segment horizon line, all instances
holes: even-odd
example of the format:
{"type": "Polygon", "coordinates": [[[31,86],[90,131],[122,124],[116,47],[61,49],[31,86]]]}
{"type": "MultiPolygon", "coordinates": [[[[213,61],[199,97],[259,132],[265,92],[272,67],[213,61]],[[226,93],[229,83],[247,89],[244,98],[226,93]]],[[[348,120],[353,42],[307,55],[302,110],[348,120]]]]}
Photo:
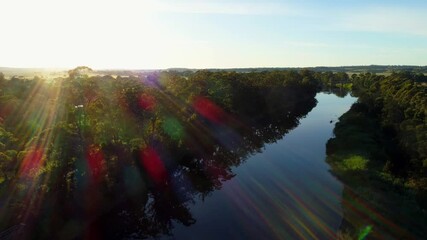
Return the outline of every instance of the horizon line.
{"type": "Polygon", "coordinates": [[[129,68],[125,67],[121,68],[95,68],[85,65],[80,65],[73,67],[18,67],[0,66],[0,70],[7,69],[13,70],[16,69],[26,69],[49,70],[69,70],[74,69],[81,66],[85,66],[90,68],[95,71],[110,70],[119,70],[134,71],[143,70],[152,71],[177,69],[200,70],[211,70],[222,69],[226,70],[231,69],[257,69],[262,68],[267,69],[271,69],[288,68],[293,69],[316,68],[332,68],[337,67],[341,68],[350,67],[369,67],[373,66],[386,67],[427,67],[427,65],[422,65],[400,64],[369,64],[363,65],[328,65],[306,66],[264,66],[252,67],[254,66],[248,67],[208,67],[204,68],[194,67],[178,67],[156,68],[129,68]]]}

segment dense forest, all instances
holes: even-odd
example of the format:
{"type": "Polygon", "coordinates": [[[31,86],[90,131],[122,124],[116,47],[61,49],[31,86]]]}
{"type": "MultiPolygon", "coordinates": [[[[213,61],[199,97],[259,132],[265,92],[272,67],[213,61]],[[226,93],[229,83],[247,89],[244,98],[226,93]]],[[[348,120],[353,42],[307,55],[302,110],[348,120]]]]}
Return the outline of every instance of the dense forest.
{"type": "Polygon", "coordinates": [[[395,160],[391,160],[388,166],[392,172],[423,182],[426,186],[427,160],[427,88],[427,77],[422,74],[417,74],[409,72],[402,72],[400,73],[394,73],[387,77],[380,77],[370,74],[361,75],[355,79],[353,86],[354,92],[359,97],[360,101],[368,106],[368,111],[379,119],[380,123],[388,137],[395,140],[403,151],[403,156],[395,160]]]}
{"type": "Polygon", "coordinates": [[[358,102],[354,104],[350,110],[341,117],[334,130],[335,137],[327,143],[327,161],[331,164],[333,173],[343,180],[346,185],[343,193],[344,205],[344,214],[347,219],[352,219],[342,224],[342,231],[357,236],[357,231],[367,222],[372,222],[382,227],[376,231],[376,237],[397,237],[401,239],[422,238],[427,234],[425,223],[427,216],[427,102],[427,79],[424,75],[411,72],[398,72],[387,76],[382,76],[369,73],[357,75],[352,80],[353,92],[358,98],[358,102]],[[379,212],[370,212],[356,203],[364,202],[379,212]],[[387,223],[379,216],[384,216],[392,221],[387,223]]]}
{"type": "MultiPolygon", "coordinates": [[[[349,112],[341,117],[334,130],[335,136],[327,145],[328,162],[332,167],[332,172],[345,182],[344,199],[355,192],[359,194],[380,189],[400,189],[409,200],[405,203],[409,212],[418,212],[411,201],[416,201],[425,209],[427,182],[427,88],[425,75],[412,72],[393,73],[387,76],[365,73],[349,75],[345,72],[317,71],[305,69],[240,72],[226,71],[159,71],[120,75],[101,75],[86,66],[68,71],[67,76],[50,79],[0,76],[0,204],[0,229],[6,229],[1,236],[23,229],[20,233],[22,238],[31,233],[33,238],[105,238],[157,236],[170,233],[173,220],[188,226],[196,222],[187,206],[196,198],[204,198],[234,176],[232,167],[242,164],[249,155],[262,151],[263,145],[277,141],[298,125],[300,120],[316,105],[315,95],[320,91],[331,91],[343,97],[351,90],[359,99],[349,112]],[[363,181],[372,185],[372,189],[354,189],[363,181]]],[[[343,222],[342,231],[354,231],[343,222]]],[[[423,215],[414,214],[414,219],[422,219],[423,215]]],[[[347,216],[355,219],[359,216],[347,216]]]]}
{"type": "Polygon", "coordinates": [[[37,77],[31,80],[15,77],[9,79],[1,78],[0,107],[1,126],[0,191],[2,205],[0,227],[7,230],[2,235],[23,227],[22,237],[30,233],[33,238],[45,238],[54,236],[59,238],[92,237],[113,238],[129,236],[136,233],[141,237],[168,234],[173,220],[190,226],[195,221],[186,206],[194,198],[203,198],[234,176],[231,167],[241,164],[248,155],[260,151],[265,144],[276,141],[298,124],[298,120],[310,111],[316,104],[314,96],[320,89],[321,83],[311,71],[284,71],[244,74],[200,71],[188,77],[169,72],[154,73],[143,77],[135,76],[121,77],[90,75],[92,70],[84,66],[69,71],[69,76],[48,81],[37,77]],[[99,229],[108,230],[100,234],[99,229]]]}

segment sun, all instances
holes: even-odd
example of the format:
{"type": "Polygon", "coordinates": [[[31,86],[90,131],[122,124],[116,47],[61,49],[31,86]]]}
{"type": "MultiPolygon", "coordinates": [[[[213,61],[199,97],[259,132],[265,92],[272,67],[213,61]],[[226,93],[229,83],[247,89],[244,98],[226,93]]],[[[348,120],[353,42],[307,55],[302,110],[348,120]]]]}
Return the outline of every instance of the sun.
{"type": "Polygon", "coordinates": [[[123,67],[141,67],[157,57],[158,51],[162,46],[162,39],[166,39],[159,24],[156,14],[158,6],[154,1],[143,0],[139,1],[134,0],[124,1],[86,1],[82,0],[65,1],[42,0],[37,2],[20,0],[2,3],[3,12],[0,16],[0,23],[2,30],[2,40],[0,47],[2,54],[1,66],[20,67],[44,67],[71,68],[81,65],[86,65],[96,68],[123,67]],[[16,17],[16,12],[25,17],[16,17]]]}

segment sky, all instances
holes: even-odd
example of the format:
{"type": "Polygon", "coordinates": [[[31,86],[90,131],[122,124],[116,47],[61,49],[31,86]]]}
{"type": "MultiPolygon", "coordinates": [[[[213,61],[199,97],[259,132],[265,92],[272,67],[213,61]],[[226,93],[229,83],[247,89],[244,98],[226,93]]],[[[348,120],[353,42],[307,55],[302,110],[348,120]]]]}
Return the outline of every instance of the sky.
{"type": "Polygon", "coordinates": [[[156,69],[177,67],[196,68],[275,67],[343,66],[376,64],[387,65],[427,65],[427,1],[423,0],[281,0],[174,0],[0,0],[0,67],[11,67],[72,68],[83,65],[98,69],[112,68],[139,69],[156,69]]]}

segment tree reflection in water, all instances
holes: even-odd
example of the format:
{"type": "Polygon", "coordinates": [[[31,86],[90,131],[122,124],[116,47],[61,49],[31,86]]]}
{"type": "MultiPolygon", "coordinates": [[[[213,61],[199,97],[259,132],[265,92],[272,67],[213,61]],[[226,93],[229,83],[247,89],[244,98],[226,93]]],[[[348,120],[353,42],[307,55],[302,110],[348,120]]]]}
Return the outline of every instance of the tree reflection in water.
{"type": "MultiPolygon", "coordinates": [[[[265,144],[277,141],[299,124],[299,119],[303,117],[316,105],[315,94],[318,89],[316,83],[303,85],[297,80],[283,85],[283,79],[278,79],[275,87],[258,86],[245,78],[239,80],[218,82],[213,73],[200,72],[194,76],[188,86],[174,86],[174,76],[168,76],[168,84],[164,84],[161,74],[147,78],[147,82],[141,84],[138,78],[89,77],[74,75],[50,86],[55,89],[68,92],[55,107],[58,124],[50,130],[49,134],[38,134],[33,140],[35,147],[25,152],[23,159],[31,165],[31,174],[22,174],[1,186],[1,229],[9,229],[14,226],[23,226],[16,230],[2,232],[6,235],[23,238],[55,238],[66,239],[81,238],[94,239],[141,238],[171,234],[172,223],[177,222],[188,226],[196,222],[188,207],[197,199],[205,199],[212,191],[221,189],[223,182],[234,177],[232,167],[239,166],[252,154],[260,152],[265,144]],[[201,82],[197,78],[210,79],[201,82]]],[[[233,75],[221,73],[223,77],[237,78],[233,75]]],[[[179,84],[188,84],[181,78],[179,84]]]]}

